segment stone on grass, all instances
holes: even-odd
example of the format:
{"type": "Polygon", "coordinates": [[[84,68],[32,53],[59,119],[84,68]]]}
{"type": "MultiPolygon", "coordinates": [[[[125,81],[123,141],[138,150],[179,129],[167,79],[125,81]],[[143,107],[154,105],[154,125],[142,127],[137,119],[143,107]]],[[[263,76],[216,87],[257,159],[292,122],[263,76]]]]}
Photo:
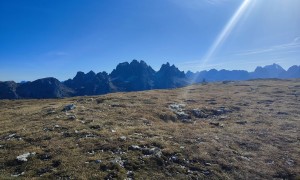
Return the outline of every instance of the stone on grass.
{"type": "Polygon", "coordinates": [[[11,174],[11,177],[17,177],[21,176],[25,174],[25,172],[22,172],[18,174],[11,174]]]}
{"type": "Polygon", "coordinates": [[[29,153],[31,152],[26,152],[28,153],[25,153],[16,157],[17,160],[19,161],[23,161],[24,162],[28,161],[27,157],[28,159],[31,155],[32,156],[36,154],[35,152],[29,153]]]}
{"type": "Polygon", "coordinates": [[[76,116],[74,115],[69,115],[68,118],[70,120],[76,120],[76,116]]]}
{"type": "Polygon", "coordinates": [[[122,167],[124,167],[124,161],[120,158],[122,157],[116,157],[115,159],[111,161],[112,163],[117,164],[122,167]]]}
{"type": "Polygon", "coordinates": [[[208,115],[204,113],[204,112],[199,109],[194,109],[193,108],[192,113],[196,118],[207,118],[208,116],[208,115]]]}
{"type": "Polygon", "coordinates": [[[153,148],[143,148],[142,150],[143,154],[148,155],[153,155],[157,157],[161,157],[162,153],[160,148],[155,147],[153,148]]]}
{"type": "Polygon", "coordinates": [[[99,160],[95,160],[95,163],[99,164],[100,163],[103,161],[99,160]]]}
{"type": "Polygon", "coordinates": [[[183,104],[178,104],[177,103],[169,105],[169,108],[174,111],[182,111],[182,109],[187,105],[183,104]]]}
{"type": "Polygon", "coordinates": [[[126,139],[126,136],[121,136],[119,139],[122,141],[126,141],[127,137],[126,139]]]}
{"type": "Polygon", "coordinates": [[[141,150],[141,147],[137,145],[131,145],[131,147],[130,145],[128,149],[131,150],[141,150]]]}
{"type": "Polygon", "coordinates": [[[64,109],[66,111],[72,110],[76,108],[76,105],[72,104],[69,104],[65,106],[64,109]]]}
{"type": "Polygon", "coordinates": [[[191,122],[191,116],[189,114],[185,113],[183,108],[185,107],[185,104],[178,104],[177,103],[169,105],[169,107],[177,116],[182,122],[191,122]]]}
{"type": "Polygon", "coordinates": [[[243,125],[247,124],[247,121],[237,121],[234,123],[238,124],[243,125]]]}

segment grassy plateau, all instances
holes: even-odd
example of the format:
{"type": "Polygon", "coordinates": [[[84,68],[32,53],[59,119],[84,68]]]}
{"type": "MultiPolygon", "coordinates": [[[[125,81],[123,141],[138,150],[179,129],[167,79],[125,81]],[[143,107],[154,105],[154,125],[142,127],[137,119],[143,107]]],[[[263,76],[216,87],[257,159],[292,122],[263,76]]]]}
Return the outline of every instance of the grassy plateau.
{"type": "Polygon", "coordinates": [[[0,100],[0,179],[132,179],[300,179],[300,80],[261,80],[213,83],[202,85],[194,85],[183,88],[167,90],[158,90],[124,93],[115,93],[98,96],[88,96],[59,99],[25,100],[0,100]]]}

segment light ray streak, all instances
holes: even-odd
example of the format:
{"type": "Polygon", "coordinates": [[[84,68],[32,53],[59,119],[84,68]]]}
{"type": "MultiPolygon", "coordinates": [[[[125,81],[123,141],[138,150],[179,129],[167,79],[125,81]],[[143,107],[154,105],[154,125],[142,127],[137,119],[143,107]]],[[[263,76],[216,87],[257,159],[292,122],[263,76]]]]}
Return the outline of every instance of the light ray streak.
{"type": "MultiPolygon", "coordinates": [[[[223,29],[216,39],[213,44],[208,51],[202,60],[203,61],[199,64],[202,66],[206,65],[210,60],[213,56],[217,50],[224,42],[230,34],[243,15],[244,15],[248,8],[250,4],[251,0],[244,0],[244,1],[239,7],[223,29]]],[[[182,100],[186,99],[186,98],[188,90],[187,88],[183,93],[182,96],[182,100]]],[[[198,77],[196,76],[192,79],[192,83],[194,83],[198,77]]]]}

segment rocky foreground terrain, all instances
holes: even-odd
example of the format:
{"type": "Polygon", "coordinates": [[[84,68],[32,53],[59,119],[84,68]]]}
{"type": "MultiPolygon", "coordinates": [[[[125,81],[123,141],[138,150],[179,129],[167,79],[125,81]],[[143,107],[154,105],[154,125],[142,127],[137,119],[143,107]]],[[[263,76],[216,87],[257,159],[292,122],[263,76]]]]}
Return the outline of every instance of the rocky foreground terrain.
{"type": "Polygon", "coordinates": [[[31,179],[130,179],[201,179],[300,179],[300,79],[297,80],[260,80],[233,82],[229,81],[202,85],[196,85],[170,90],[158,90],[124,93],[116,93],[99,96],[89,96],[60,99],[34,100],[0,100],[0,179],[12,179],[16,178],[31,179]]]}

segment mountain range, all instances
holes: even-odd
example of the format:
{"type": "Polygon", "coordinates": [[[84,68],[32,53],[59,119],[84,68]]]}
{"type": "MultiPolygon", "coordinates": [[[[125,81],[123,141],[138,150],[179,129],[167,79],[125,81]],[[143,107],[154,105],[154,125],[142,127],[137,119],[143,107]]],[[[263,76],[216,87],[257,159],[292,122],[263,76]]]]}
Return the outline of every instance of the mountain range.
{"type": "Polygon", "coordinates": [[[58,98],[89,95],[99,95],[114,92],[122,92],[137,91],[155,89],[165,89],[182,87],[194,83],[205,82],[228,81],[247,80],[261,78],[278,78],[282,79],[295,78],[300,78],[300,66],[294,65],[287,70],[283,69],[279,64],[274,64],[262,67],[258,66],[253,73],[243,70],[220,70],[212,69],[208,71],[194,72],[189,71],[185,73],[169,63],[163,64],[158,71],[153,70],[151,66],[147,65],[146,62],[134,60],[131,63],[125,62],[118,64],[116,68],[109,74],[105,72],[96,73],[92,71],[85,74],[84,72],[78,72],[74,78],[61,82],[55,78],[51,77],[40,79],[30,82],[26,81],[18,83],[11,81],[0,82],[0,99],[21,99],[34,98],[38,99],[43,98],[58,98]]]}

